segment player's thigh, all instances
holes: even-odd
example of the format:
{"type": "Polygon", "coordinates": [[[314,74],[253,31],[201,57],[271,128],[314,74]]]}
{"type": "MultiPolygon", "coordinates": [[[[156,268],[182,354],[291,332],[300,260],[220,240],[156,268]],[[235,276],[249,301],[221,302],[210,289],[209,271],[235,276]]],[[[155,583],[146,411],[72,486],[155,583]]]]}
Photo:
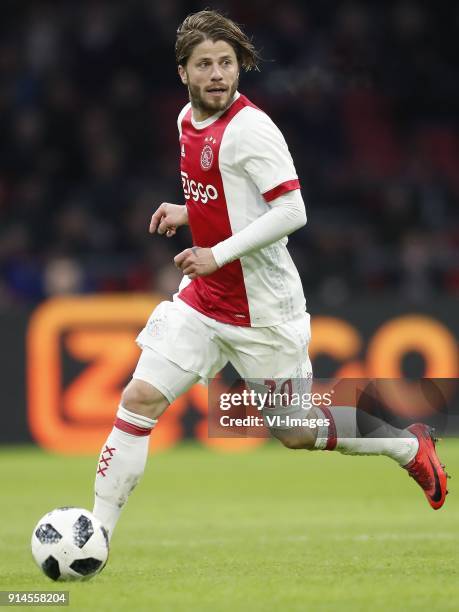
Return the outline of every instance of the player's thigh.
{"type": "Polygon", "coordinates": [[[312,371],[308,350],[311,335],[309,314],[305,312],[305,315],[294,320],[271,327],[249,328],[242,327],[229,329],[227,325],[223,331],[231,352],[230,360],[243,379],[267,379],[282,380],[292,378],[310,378],[312,371]]]}
{"type": "Polygon", "coordinates": [[[238,333],[232,346],[234,354],[229,358],[238,372],[250,388],[261,394],[270,392],[270,401],[265,403],[262,412],[266,424],[273,434],[293,449],[298,447],[298,439],[303,444],[314,439],[314,431],[309,435],[308,426],[311,406],[310,399],[312,380],[312,368],[308,353],[308,347],[310,339],[310,319],[307,313],[302,317],[274,327],[247,329],[238,333]]]}
{"type": "Polygon", "coordinates": [[[215,340],[215,331],[198,317],[193,314],[193,310],[180,308],[175,302],[164,301],[157,306],[149,318],[146,325],[137,338],[137,344],[143,349],[147,348],[161,355],[184,371],[198,375],[198,378],[205,379],[211,376],[224,366],[227,360],[220,346],[215,340]]]}
{"type": "Polygon", "coordinates": [[[159,353],[149,348],[144,348],[140,357],[132,379],[123,392],[122,403],[125,408],[153,419],[158,419],[172,402],[200,380],[200,375],[185,370],[159,353]]]}

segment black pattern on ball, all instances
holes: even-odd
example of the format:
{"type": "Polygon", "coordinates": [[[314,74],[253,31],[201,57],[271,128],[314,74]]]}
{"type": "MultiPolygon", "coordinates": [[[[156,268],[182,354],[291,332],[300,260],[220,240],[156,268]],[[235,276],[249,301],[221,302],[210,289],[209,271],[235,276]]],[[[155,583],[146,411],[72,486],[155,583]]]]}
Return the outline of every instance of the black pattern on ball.
{"type": "Polygon", "coordinates": [[[89,518],[83,515],[81,515],[74,524],[73,527],[73,538],[75,545],[81,548],[83,547],[94,533],[94,529],[92,523],[89,518]]]}
{"type": "Polygon", "coordinates": [[[100,528],[104,537],[106,544],[108,550],[109,547],[109,542],[108,533],[105,527],[103,526],[100,527],[100,528]]]}
{"type": "Polygon", "coordinates": [[[83,576],[87,576],[92,574],[98,570],[102,564],[102,561],[91,557],[87,557],[89,558],[75,560],[71,563],[70,568],[79,574],[83,576]]]}
{"type": "Polygon", "coordinates": [[[47,523],[46,524],[42,524],[35,530],[35,535],[39,541],[43,544],[53,544],[57,542],[62,539],[62,536],[51,524],[47,523]]]}
{"type": "Polygon", "coordinates": [[[57,581],[60,576],[60,570],[58,561],[52,556],[49,556],[42,564],[42,569],[45,574],[51,579],[57,581]]]}

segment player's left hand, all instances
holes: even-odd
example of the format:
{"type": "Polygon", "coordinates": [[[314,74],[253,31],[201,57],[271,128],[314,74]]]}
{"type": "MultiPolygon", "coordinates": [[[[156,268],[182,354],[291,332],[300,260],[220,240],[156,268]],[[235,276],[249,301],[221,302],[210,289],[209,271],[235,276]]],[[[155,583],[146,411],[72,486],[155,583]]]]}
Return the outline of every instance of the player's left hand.
{"type": "Polygon", "coordinates": [[[210,275],[218,269],[218,268],[211,249],[198,247],[194,247],[186,249],[174,257],[174,264],[186,275],[192,280],[198,277],[210,275]]]}

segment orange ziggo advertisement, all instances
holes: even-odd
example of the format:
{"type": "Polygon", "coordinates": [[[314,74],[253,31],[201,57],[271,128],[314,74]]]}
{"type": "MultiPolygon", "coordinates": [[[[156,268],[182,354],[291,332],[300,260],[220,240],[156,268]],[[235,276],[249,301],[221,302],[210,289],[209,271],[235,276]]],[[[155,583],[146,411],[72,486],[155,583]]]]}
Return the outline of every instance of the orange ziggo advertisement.
{"type": "MultiPolygon", "coordinates": [[[[162,300],[160,296],[123,294],[54,298],[41,304],[31,316],[27,334],[27,373],[28,419],[30,430],[37,443],[48,450],[63,453],[97,453],[111,428],[121,392],[133,372],[140,352],[134,340],[153,309],[162,300]]],[[[458,376],[458,358],[457,339],[449,328],[434,317],[420,314],[402,314],[386,320],[376,328],[370,337],[364,338],[357,326],[342,318],[313,315],[310,353],[313,364],[315,356],[326,355],[339,364],[333,378],[398,378],[402,376],[402,361],[407,354],[414,352],[421,354],[425,364],[424,377],[453,378],[458,376]]],[[[183,396],[173,403],[161,418],[151,437],[151,450],[161,450],[172,446],[184,437],[184,418],[192,407],[191,435],[207,446],[225,451],[238,451],[253,448],[267,442],[262,438],[208,438],[208,394],[206,386],[196,385],[183,396]]]]}

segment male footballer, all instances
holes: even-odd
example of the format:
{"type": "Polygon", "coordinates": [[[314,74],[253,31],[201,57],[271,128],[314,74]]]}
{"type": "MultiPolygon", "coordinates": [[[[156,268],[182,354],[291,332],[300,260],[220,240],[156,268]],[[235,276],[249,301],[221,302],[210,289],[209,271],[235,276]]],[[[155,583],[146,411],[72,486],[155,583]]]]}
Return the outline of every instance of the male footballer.
{"type": "MultiPolygon", "coordinates": [[[[103,447],[96,476],[94,513],[112,534],[126,500],[143,473],[148,453],[149,435],[167,406],[201,379],[211,378],[230,361],[242,379],[310,380],[312,375],[308,351],[310,323],[300,278],[287,249],[287,236],[307,223],[300,184],[287,144],[273,121],[238,90],[240,71],[256,68],[258,55],[248,36],[234,22],[215,11],[207,10],[189,15],[178,28],[175,49],[179,76],[188,93],[189,101],[178,116],[182,184],[185,204],[162,203],[151,218],[150,232],[173,237],[181,226],[189,225],[194,245],[175,256],[175,264],[183,273],[183,280],[173,300],[159,303],[136,340],[142,351],[132,379],[123,392],[113,429],[103,447]]],[[[335,450],[344,454],[389,456],[407,470],[424,491],[430,505],[436,510],[445,503],[447,475],[436,454],[433,436],[427,425],[415,424],[388,437],[364,437],[360,431],[354,406],[311,409],[311,413],[329,424],[316,429],[280,426],[270,430],[288,449],[335,450]]],[[[298,407],[279,407],[283,415],[294,415],[298,407]]]]}

